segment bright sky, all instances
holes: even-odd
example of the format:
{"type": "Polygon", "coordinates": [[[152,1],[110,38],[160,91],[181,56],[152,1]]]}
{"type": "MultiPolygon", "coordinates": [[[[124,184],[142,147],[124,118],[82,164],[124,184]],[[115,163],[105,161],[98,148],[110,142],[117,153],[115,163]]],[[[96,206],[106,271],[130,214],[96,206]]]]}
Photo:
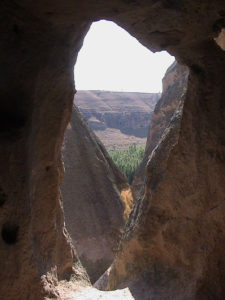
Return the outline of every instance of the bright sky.
{"type": "Polygon", "coordinates": [[[75,81],[77,90],[99,90],[120,91],[143,92],[161,92],[162,88],[162,79],[167,69],[175,59],[163,50],[163,52],[153,53],[143,46],[133,37],[126,31],[114,23],[109,21],[102,20],[92,24],[90,29],[85,38],[83,46],[78,55],[77,62],[75,66],[75,81]]]}

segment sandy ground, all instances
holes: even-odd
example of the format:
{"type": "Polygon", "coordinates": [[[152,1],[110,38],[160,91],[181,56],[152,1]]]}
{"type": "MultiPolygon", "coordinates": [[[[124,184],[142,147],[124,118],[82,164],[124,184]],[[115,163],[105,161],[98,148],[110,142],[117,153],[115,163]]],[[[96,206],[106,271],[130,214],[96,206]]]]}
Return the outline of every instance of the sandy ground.
{"type": "Polygon", "coordinates": [[[104,291],[100,291],[93,287],[78,286],[74,285],[70,283],[61,283],[58,290],[62,300],[115,300],[113,299],[121,300],[119,299],[128,300],[134,300],[134,299],[128,288],[122,289],[123,290],[107,291],[109,292],[104,291]]]}

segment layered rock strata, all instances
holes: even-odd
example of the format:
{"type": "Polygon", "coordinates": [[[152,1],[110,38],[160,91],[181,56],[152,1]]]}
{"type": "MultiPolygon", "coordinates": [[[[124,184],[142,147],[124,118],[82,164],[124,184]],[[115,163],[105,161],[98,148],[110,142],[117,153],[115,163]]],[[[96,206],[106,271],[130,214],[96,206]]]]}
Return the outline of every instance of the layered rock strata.
{"type": "Polygon", "coordinates": [[[71,120],[66,131],[62,152],[65,169],[65,176],[64,181],[61,187],[65,217],[66,226],[82,263],[86,269],[93,283],[100,277],[111,264],[115,255],[125,222],[126,210],[130,211],[130,205],[129,201],[123,202],[121,195],[129,186],[125,177],[120,172],[110,157],[100,141],[90,129],[78,110],[74,104],[71,120]]]}
{"type": "Polygon", "coordinates": [[[75,102],[79,108],[84,117],[87,121],[90,127],[101,140],[107,149],[120,148],[128,148],[133,143],[141,145],[145,145],[148,132],[149,125],[155,105],[160,97],[161,93],[146,93],[124,92],[96,91],[78,91],[75,96],[75,102]]]}

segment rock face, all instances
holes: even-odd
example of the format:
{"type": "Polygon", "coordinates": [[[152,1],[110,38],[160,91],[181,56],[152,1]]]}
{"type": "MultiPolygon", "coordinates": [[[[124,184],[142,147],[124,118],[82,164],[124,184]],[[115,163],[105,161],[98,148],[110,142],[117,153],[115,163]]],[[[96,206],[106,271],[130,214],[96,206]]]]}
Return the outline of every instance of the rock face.
{"type": "Polygon", "coordinates": [[[225,28],[223,28],[218,36],[215,40],[217,44],[221,47],[222,50],[225,50],[225,28]]]}
{"type": "MultiPolygon", "coordinates": [[[[0,30],[1,34],[0,61],[1,84],[0,93],[0,204],[0,222],[1,226],[0,253],[1,264],[0,283],[0,298],[7,300],[28,300],[61,299],[57,290],[66,280],[72,285],[81,281],[88,286],[88,281],[73,249],[64,226],[64,219],[59,189],[62,179],[61,149],[64,133],[71,116],[74,94],[73,68],[84,37],[92,21],[110,19],[120,25],[152,51],[166,50],[176,57],[177,61],[189,67],[190,72],[178,137],[174,144],[172,124],[160,143],[151,156],[147,168],[145,196],[136,206],[129,220],[121,246],[109,277],[109,287],[129,286],[135,299],[180,299],[184,300],[223,299],[225,294],[225,200],[224,170],[225,166],[225,83],[224,79],[225,53],[214,40],[224,27],[224,1],[157,0],[69,1],[40,1],[16,0],[0,2],[0,30]]],[[[62,298],[73,299],[65,294],[62,298]]]]}
{"type": "Polygon", "coordinates": [[[128,148],[130,144],[135,143],[145,145],[148,132],[149,125],[155,105],[160,97],[161,93],[151,93],[117,92],[95,91],[78,91],[75,97],[75,101],[83,115],[92,129],[101,140],[107,149],[120,148],[128,148]]]}
{"type": "Polygon", "coordinates": [[[67,129],[63,146],[63,159],[65,167],[65,177],[61,188],[64,208],[66,226],[82,263],[86,269],[93,283],[99,278],[112,263],[125,222],[125,210],[130,209],[122,200],[121,196],[121,192],[129,188],[126,178],[120,172],[109,156],[103,145],[89,128],[76,107],[74,106],[71,120],[67,129]]]}
{"type": "Polygon", "coordinates": [[[225,245],[224,219],[225,205],[224,198],[225,186],[222,187],[224,169],[225,147],[222,138],[224,131],[224,96],[220,93],[224,88],[224,84],[220,78],[223,71],[219,63],[220,59],[224,67],[225,57],[223,52],[213,44],[209,42],[204,56],[199,60],[200,68],[191,67],[187,92],[185,96],[183,112],[180,123],[180,130],[177,126],[177,122],[180,118],[180,110],[177,111],[159,143],[152,153],[148,162],[144,197],[136,204],[126,227],[120,251],[110,272],[108,288],[122,287],[129,285],[133,296],[142,299],[212,299],[223,299],[225,292],[224,286],[225,280],[225,260],[223,252],[225,245]],[[212,50],[216,55],[212,58],[209,54],[212,50]],[[216,64],[217,68],[211,67],[216,64]]]}
{"type": "MultiPolygon", "coordinates": [[[[171,120],[174,114],[177,114],[177,110],[180,110],[183,105],[184,94],[186,90],[187,86],[188,68],[180,65],[175,61],[168,69],[163,79],[163,91],[162,96],[156,105],[150,125],[149,130],[146,146],[144,158],[142,162],[136,171],[132,185],[133,191],[137,198],[143,196],[147,162],[151,154],[154,149],[158,144],[164,133],[170,125],[171,120]]],[[[179,128],[180,119],[177,118],[177,125],[179,128]]]]}

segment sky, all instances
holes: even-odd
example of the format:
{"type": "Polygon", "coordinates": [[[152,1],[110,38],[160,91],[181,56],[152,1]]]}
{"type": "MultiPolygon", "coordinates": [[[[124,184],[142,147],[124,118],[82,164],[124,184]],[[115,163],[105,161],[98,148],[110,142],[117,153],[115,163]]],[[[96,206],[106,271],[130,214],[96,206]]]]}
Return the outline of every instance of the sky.
{"type": "Polygon", "coordinates": [[[98,90],[119,91],[142,92],[161,92],[162,88],[162,79],[167,69],[174,61],[174,57],[170,55],[165,51],[153,53],[141,44],[126,31],[114,23],[109,21],[102,20],[97,22],[92,23],[91,27],[84,40],[84,44],[79,53],[74,71],[76,90],[98,90]]]}

